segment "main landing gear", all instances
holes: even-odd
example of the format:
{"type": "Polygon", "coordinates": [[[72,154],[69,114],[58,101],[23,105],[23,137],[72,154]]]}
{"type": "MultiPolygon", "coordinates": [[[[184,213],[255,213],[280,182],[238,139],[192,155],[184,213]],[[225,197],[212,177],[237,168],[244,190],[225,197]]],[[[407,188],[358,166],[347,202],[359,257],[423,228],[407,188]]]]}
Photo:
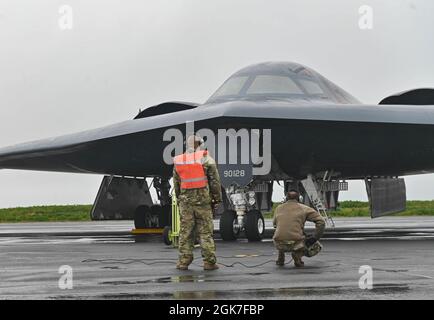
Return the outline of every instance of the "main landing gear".
{"type": "Polygon", "coordinates": [[[152,205],[142,204],[136,207],[134,214],[134,221],[135,229],[144,232],[144,230],[160,230],[159,233],[164,232],[163,228],[171,224],[171,209],[172,211],[171,198],[169,193],[170,185],[167,179],[157,177],[153,179],[153,185],[157,194],[158,199],[161,203],[157,205],[152,205]]]}

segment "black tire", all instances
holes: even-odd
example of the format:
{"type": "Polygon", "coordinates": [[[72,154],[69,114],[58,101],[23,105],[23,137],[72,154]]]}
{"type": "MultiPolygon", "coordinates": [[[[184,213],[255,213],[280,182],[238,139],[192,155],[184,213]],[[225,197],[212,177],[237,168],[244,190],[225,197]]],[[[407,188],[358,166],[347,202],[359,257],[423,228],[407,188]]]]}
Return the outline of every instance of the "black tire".
{"type": "Polygon", "coordinates": [[[228,210],[224,211],[220,219],[219,225],[220,235],[223,241],[233,241],[237,239],[239,232],[235,232],[234,229],[234,222],[236,221],[237,217],[236,212],[232,210],[228,210]]]}
{"type": "Polygon", "coordinates": [[[263,238],[265,231],[265,222],[263,217],[260,211],[256,210],[252,210],[248,212],[247,211],[245,226],[245,230],[246,236],[249,241],[261,241],[263,238]]]}
{"type": "Polygon", "coordinates": [[[162,220],[163,210],[161,206],[162,205],[154,205],[150,208],[151,211],[151,215],[154,220],[155,216],[158,220],[158,222],[157,226],[152,226],[155,227],[161,227],[159,228],[166,226],[162,224],[162,220]]]}
{"type": "Polygon", "coordinates": [[[163,233],[163,240],[166,245],[171,245],[172,243],[171,239],[170,238],[171,227],[170,226],[166,226],[165,228],[164,226],[163,233]]]}
{"type": "Polygon", "coordinates": [[[141,229],[146,228],[145,217],[150,214],[150,209],[149,207],[145,205],[142,205],[137,207],[134,213],[134,224],[136,229],[141,229]]]}

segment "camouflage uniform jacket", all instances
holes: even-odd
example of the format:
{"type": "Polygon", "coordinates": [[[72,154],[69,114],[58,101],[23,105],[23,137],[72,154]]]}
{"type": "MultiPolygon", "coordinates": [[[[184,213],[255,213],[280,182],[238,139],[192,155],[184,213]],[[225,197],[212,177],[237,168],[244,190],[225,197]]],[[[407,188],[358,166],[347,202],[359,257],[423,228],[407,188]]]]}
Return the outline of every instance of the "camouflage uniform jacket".
{"type": "Polygon", "coordinates": [[[301,241],[305,239],[304,230],[305,222],[310,221],[315,223],[316,230],[314,235],[318,241],[324,233],[325,226],[325,222],[319,213],[310,207],[299,203],[295,200],[290,200],[276,207],[274,215],[273,224],[276,228],[276,230],[273,239],[276,241],[301,241]]]}

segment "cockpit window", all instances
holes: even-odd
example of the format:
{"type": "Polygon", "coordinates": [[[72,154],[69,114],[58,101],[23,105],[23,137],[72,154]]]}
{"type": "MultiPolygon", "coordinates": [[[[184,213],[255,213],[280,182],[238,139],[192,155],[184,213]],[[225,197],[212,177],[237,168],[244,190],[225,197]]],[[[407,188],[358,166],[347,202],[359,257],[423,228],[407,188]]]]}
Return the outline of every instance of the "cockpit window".
{"type": "Polygon", "coordinates": [[[329,103],[352,104],[359,103],[356,99],[340,88],[316,72],[310,69],[296,63],[274,62],[268,62],[249,66],[239,71],[231,77],[208,99],[207,103],[225,102],[241,100],[254,101],[281,100],[304,103],[310,101],[317,103],[329,103]]]}
{"type": "Polygon", "coordinates": [[[323,96],[324,92],[323,89],[315,82],[311,80],[307,79],[299,79],[298,81],[303,87],[308,94],[315,95],[322,94],[323,96]]]}
{"type": "Polygon", "coordinates": [[[312,76],[309,72],[290,72],[286,73],[271,74],[265,73],[243,74],[231,77],[226,81],[208,101],[209,102],[230,100],[243,99],[257,99],[274,97],[280,99],[315,99],[335,101],[340,101],[343,103],[348,103],[350,99],[339,96],[329,84],[329,81],[312,76]]]}
{"type": "Polygon", "coordinates": [[[292,79],[287,76],[265,75],[257,75],[250,86],[247,91],[246,90],[247,95],[252,94],[303,94],[303,92],[292,79]]]}
{"type": "Polygon", "coordinates": [[[248,76],[241,76],[237,77],[233,77],[227,80],[217,91],[213,96],[213,98],[223,96],[231,96],[238,95],[245,84],[248,78],[248,76]]]}

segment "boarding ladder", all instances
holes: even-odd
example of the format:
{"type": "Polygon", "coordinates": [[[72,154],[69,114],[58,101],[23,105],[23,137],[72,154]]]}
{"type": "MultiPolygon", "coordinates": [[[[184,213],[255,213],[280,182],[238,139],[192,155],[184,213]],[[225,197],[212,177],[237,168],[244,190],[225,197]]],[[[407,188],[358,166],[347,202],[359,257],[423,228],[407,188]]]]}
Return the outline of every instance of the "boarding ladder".
{"type": "Polygon", "coordinates": [[[306,179],[302,180],[301,182],[311,203],[314,207],[320,214],[325,220],[328,226],[335,227],[335,224],[331,216],[328,214],[326,206],[324,204],[323,200],[320,195],[317,185],[316,185],[312,175],[310,174],[309,174],[306,179]]]}

